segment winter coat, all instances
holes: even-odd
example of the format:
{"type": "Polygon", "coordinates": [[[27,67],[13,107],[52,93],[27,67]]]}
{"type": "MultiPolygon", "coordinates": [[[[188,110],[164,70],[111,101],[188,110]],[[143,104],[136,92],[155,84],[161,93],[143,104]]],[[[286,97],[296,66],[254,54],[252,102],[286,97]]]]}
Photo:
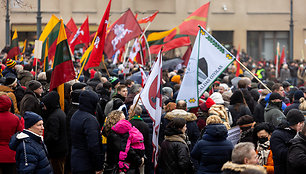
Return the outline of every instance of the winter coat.
{"type": "Polygon", "coordinates": [[[297,73],[297,77],[301,80],[303,80],[304,84],[306,81],[306,69],[305,68],[303,69],[299,69],[297,73]]]}
{"type": "Polygon", "coordinates": [[[15,151],[13,151],[9,148],[9,144],[11,137],[12,136],[19,131],[23,131],[24,126],[19,118],[15,115],[8,111],[11,107],[11,103],[10,99],[6,98],[1,98],[0,103],[0,154],[0,163],[15,163],[15,151]]]}
{"type": "Polygon", "coordinates": [[[68,151],[68,147],[66,129],[66,114],[61,110],[59,100],[59,95],[56,91],[52,91],[42,98],[42,102],[43,102],[47,109],[45,112],[44,117],[44,140],[49,152],[49,157],[52,158],[64,157],[66,156],[68,151]]]}
{"type": "Polygon", "coordinates": [[[142,133],[144,138],[145,152],[145,153],[147,157],[150,153],[149,150],[150,145],[152,142],[150,138],[150,129],[147,123],[146,124],[140,116],[140,118],[138,117],[133,117],[130,121],[130,123],[134,126],[142,133]]]}
{"type": "MultiPolygon", "coordinates": [[[[175,118],[183,118],[187,121],[186,126],[187,124],[187,130],[186,132],[189,139],[191,143],[190,149],[191,151],[193,147],[196,143],[200,136],[200,132],[197,125],[196,120],[197,122],[197,116],[196,118],[195,114],[187,112],[187,111],[180,109],[175,109],[170,112],[166,113],[164,123],[165,127],[169,122],[175,118]]],[[[161,134],[160,136],[162,136],[161,134]]]]}
{"type": "Polygon", "coordinates": [[[290,74],[290,70],[288,69],[281,69],[280,74],[280,80],[281,82],[290,80],[291,76],[290,74]]]}
{"type": "Polygon", "coordinates": [[[230,105],[228,108],[231,114],[233,121],[233,122],[232,126],[236,126],[236,123],[237,121],[241,116],[248,115],[252,116],[252,114],[249,108],[247,108],[249,107],[243,104],[241,104],[238,108],[238,110],[235,109],[235,105],[230,105]]]}
{"type": "Polygon", "coordinates": [[[265,99],[261,99],[257,105],[255,107],[253,117],[255,122],[258,123],[265,122],[264,117],[264,115],[266,103],[265,99]]]}
{"type": "Polygon", "coordinates": [[[47,155],[47,150],[43,142],[41,137],[27,130],[23,130],[23,132],[13,135],[10,141],[9,147],[13,150],[16,151],[16,160],[17,172],[20,173],[24,173],[45,174],[53,174],[52,168],[48,160],[47,155]]]}
{"type": "Polygon", "coordinates": [[[102,153],[102,140],[101,136],[98,122],[94,115],[96,109],[97,103],[99,99],[97,94],[95,92],[86,90],[81,93],[79,99],[79,109],[73,115],[70,122],[70,128],[72,148],[71,157],[71,164],[72,172],[93,171],[98,171],[102,170],[103,166],[104,157],[102,153]]]}
{"type": "Polygon", "coordinates": [[[241,172],[245,172],[247,170],[251,170],[260,171],[257,173],[261,173],[265,174],[266,173],[266,169],[262,166],[258,165],[239,164],[231,162],[228,162],[224,164],[222,168],[223,174],[240,174],[241,172]]]}
{"type": "Polygon", "coordinates": [[[194,159],[199,161],[199,165],[197,173],[199,174],[216,173],[221,173],[221,169],[224,163],[225,163],[231,159],[231,153],[233,149],[233,145],[230,141],[226,139],[227,135],[227,130],[224,124],[210,124],[212,125],[207,125],[205,128],[205,132],[201,140],[197,142],[193,149],[191,153],[191,157],[195,158],[194,159]]]}
{"type": "Polygon", "coordinates": [[[190,153],[189,149],[185,140],[185,135],[183,135],[181,131],[176,130],[168,128],[166,128],[165,133],[165,139],[162,143],[158,161],[159,166],[163,172],[163,173],[168,174],[178,174],[193,173],[193,166],[191,160],[190,153]]]}
{"type": "Polygon", "coordinates": [[[299,107],[300,103],[299,100],[294,100],[292,104],[285,108],[284,113],[284,115],[288,115],[286,114],[292,109],[298,109],[299,111],[299,107]]]}
{"type": "Polygon", "coordinates": [[[10,98],[12,100],[14,107],[14,111],[12,111],[16,114],[20,114],[19,110],[18,109],[16,97],[14,93],[14,90],[13,90],[9,87],[8,86],[0,85],[0,91],[2,91],[6,93],[7,93],[7,94],[10,98]]]}
{"type": "Polygon", "coordinates": [[[272,135],[270,141],[270,146],[273,154],[274,168],[275,174],[285,174],[286,172],[286,164],[288,159],[287,156],[288,150],[290,145],[289,141],[294,138],[297,132],[294,130],[282,124],[272,133],[272,135]]]}
{"type": "Polygon", "coordinates": [[[23,116],[26,110],[27,111],[31,111],[37,113],[38,115],[42,115],[42,108],[41,103],[37,96],[32,90],[28,89],[27,89],[23,98],[20,103],[20,114],[23,116]]]}
{"type": "Polygon", "coordinates": [[[265,167],[267,171],[267,174],[274,174],[274,168],[273,155],[272,151],[270,147],[270,142],[268,141],[263,144],[259,144],[259,142],[257,146],[256,153],[258,154],[259,164],[265,167]],[[259,162],[262,161],[262,164],[259,162]],[[268,155],[266,154],[267,152],[268,154],[268,155]]]}
{"type": "Polygon", "coordinates": [[[274,105],[268,104],[268,105],[265,109],[264,117],[265,121],[266,122],[272,123],[276,128],[280,123],[287,121],[286,120],[286,118],[282,111],[276,106],[274,105]]]}
{"type": "Polygon", "coordinates": [[[300,131],[295,137],[295,138],[290,141],[291,145],[288,151],[288,157],[287,174],[301,174],[305,173],[306,169],[306,162],[305,164],[306,156],[306,136],[304,136],[300,131]]]}
{"type": "Polygon", "coordinates": [[[32,73],[26,70],[24,70],[18,73],[17,74],[17,78],[19,79],[20,83],[22,86],[26,86],[26,83],[34,79],[34,77],[32,73]]]}

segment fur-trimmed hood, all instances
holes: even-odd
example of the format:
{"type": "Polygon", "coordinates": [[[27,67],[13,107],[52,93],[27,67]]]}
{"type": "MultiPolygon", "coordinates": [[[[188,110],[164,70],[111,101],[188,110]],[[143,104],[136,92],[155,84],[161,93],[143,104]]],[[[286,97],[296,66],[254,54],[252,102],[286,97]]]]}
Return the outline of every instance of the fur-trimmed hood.
{"type": "Polygon", "coordinates": [[[244,171],[248,169],[259,171],[266,174],[266,171],[264,167],[259,165],[254,165],[242,164],[238,164],[230,162],[228,162],[224,164],[221,170],[224,171],[232,171],[234,173],[239,173],[244,171]]]}
{"type": "Polygon", "coordinates": [[[187,112],[187,111],[180,109],[175,109],[170,112],[166,113],[166,114],[164,118],[165,118],[169,120],[173,120],[175,118],[184,118],[187,122],[192,121],[198,120],[197,119],[197,118],[195,114],[187,112]]]}

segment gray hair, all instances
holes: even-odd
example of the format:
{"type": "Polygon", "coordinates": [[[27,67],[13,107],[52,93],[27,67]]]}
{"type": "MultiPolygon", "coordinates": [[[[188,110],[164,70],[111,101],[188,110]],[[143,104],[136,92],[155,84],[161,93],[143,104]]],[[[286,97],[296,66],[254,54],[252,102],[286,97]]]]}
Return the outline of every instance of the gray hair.
{"type": "Polygon", "coordinates": [[[244,160],[245,158],[250,159],[251,157],[251,156],[250,152],[255,149],[255,147],[253,143],[247,142],[243,142],[241,143],[240,143],[236,145],[235,146],[232,152],[232,162],[235,163],[240,164],[244,164],[244,160]]]}
{"type": "Polygon", "coordinates": [[[138,115],[136,116],[141,116],[142,112],[142,109],[137,103],[136,107],[135,105],[131,105],[129,111],[129,115],[130,119],[129,117],[130,120],[133,116],[138,115]],[[134,113],[132,113],[133,109],[134,109],[134,113]],[[133,108],[135,107],[135,109],[133,108]]]}
{"type": "Polygon", "coordinates": [[[135,84],[131,86],[130,91],[131,93],[136,94],[140,91],[139,90],[142,86],[139,84],[135,84]]]}

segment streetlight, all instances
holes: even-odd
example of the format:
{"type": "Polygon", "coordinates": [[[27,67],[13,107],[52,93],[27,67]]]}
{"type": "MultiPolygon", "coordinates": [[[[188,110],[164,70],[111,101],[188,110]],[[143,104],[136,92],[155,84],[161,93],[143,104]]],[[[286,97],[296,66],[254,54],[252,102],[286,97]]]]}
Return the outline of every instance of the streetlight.
{"type": "Polygon", "coordinates": [[[37,41],[39,39],[41,32],[41,21],[42,17],[41,16],[41,0],[37,0],[38,5],[37,14],[37,41]]]}
{"type": "Polygon", "coordinates": [[[290,48],[289,53],[290,51],[290,60],[293,60],[293,31],[294,27],[293,22],[293,0],[290,0],[290,23],[289,27],[290,25],[290,30],[289,43],[290,47],[288,48],[290,48]]]}
{"type": "Polygon", "coordinates": [[[6,23],[6,45],[9,46],[10,44],[10,23],[9,8],[9,0],[7,0],[6,3],[6,21],[5,19],[6,23]]]}

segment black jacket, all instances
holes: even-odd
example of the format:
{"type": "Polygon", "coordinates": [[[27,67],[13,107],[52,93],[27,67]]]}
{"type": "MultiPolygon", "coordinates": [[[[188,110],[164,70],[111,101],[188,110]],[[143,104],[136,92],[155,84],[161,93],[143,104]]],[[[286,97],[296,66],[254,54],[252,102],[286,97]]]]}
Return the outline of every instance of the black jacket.
{"type": "Polygon", "coordinates": [[[73,115],[70,122],[71,136],[72,147],[71,158],[71,164],[72,172],[93,171],[98,171],[102,170],[104,161],[104,156],[102,152],[102,140],[101,136],[98,122],[94,115],[96,109],[97,103],[99,99],[97,94],[92,91],[85,90],[80,94],[79,101],[79,109],[73,115]]]}
{"type": "Polygon", "coordinates": [[[59,96],[57,92],[53,91],[52,91],[42,98],[42,102],[43,102],[47,109],[43,115],[44,115],[44,125],[45,129],[44,133],[45,143],[47,146],[49,153],[49,157],[51,158],[64,157],[66,156],[68,151],[68,147],[66,129],[66,114],[60,109],[59,96]]]}
{"type": "Polygon", "coordinates": [[[172,129],[166,128],[165,133],[166,136],[164,141],[162,142],[158,162],[158,164],[163,173],[168,174],[178,174],[193,173],[193,163],[192,165],[189,149],[185,141],[184,136],[181,131],[176,130],[172,129]]]}
{"type": "Polygon", "coordinates": [[[290,144],[290,140],[294,138],[297,132],[294,130],[288,127],[288,125],[281,124],[272,134],[270,141],[270,144],[273,155],[274,166],[274,170],[275,174],[286,174],[286,170],[287,160],[288,160],[287,155],[289,148],[290,144]]]}
{"type": "Polygon", "coordinates": [[[252,116],[252,114],[250,110],[247,105],[241,104],[238,108],[238,110],[235,110],[235,105],[230,105],[228,108],[231,114],[233,121],[232,127],[233,125],[233,127],[237,125],[236,124],[237,121],[241,116],[248,115],[252,116]]]}
{"type": "Polygon", "coordinates": [[[226,139],[227,137],[227,132],[228,132],[224,124],[214,124],[210,125],[205,126],[205,132],[201,140],[197,142],[193,149],[191,153],[191,156],[195,159],[199,161],[199,167],[197,173],[199,174],[216,173],[221,173],[221,169],[224,163],[231,160],[231,154],[233,147],[232,143],[228,140],[226,139]]]}
{"type": "Polygon", "coordinates": [[[37,113],[38,115],[42,115],[42,106],[40,102],[40,101],[37,96],[32,90],[28,89],[27,89],[23,98],[20,103],[20,113],[22,117],[26,111],[31,111],[37,113]]]}
{"type": "Polygon", "coordinates": [[[306,138],[303,134],[299,132],[294,139],[293,139],[289,142],[292,144],[289,149],[288,153],[288,157],[287,174],[301,174],[305,173],[306,169],[306,138]]]}
{"type": "Polygon", "coordinates": [[[253,117],[256,123],[258,123],[265,122],[264,117],[264,115],[266,103],[265,99],[261,99],[257,105],[255,107],[253,117]]]}
{"type": "Polygon", "coordinates": [[[285,116],[286,116],[288,112],[292,109],[299,109],[300,104],[299,100],[294,100],[292,104],[285,108],[284,112],[283,112],[285,116]]]}

